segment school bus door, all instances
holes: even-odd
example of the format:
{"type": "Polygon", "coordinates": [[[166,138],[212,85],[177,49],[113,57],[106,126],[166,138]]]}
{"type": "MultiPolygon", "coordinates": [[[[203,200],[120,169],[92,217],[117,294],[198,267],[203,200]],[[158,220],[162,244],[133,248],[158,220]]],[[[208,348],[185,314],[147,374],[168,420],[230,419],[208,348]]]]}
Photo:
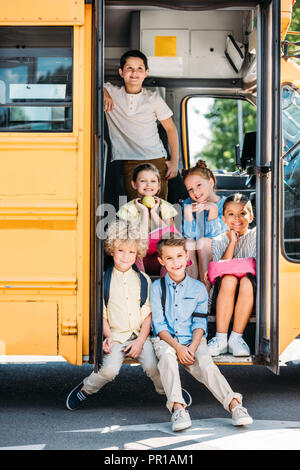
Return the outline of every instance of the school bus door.
{"type": "MultiPolygon", "coordinates": [[[[281,28],[280,1],[274,0],[268,8],[261,7],[261,11],[259,28],[260,56],[258,63],[258,107],[259,113],[258,134],[256,154],[257,192],[257,205],[259,209],[257,222],[258,236],[257,272],[259,284],[257,301],[259,313],[259,321],[257,322],[256,349],[257,354],[263,356],[265,362],[274,373],[279,374],[279,356],[287,346],[300,332],[299,305],[297,290],[299,275],[299,266],[289,261],[284,253],[284,228],[283,191],[282,144],[282,123],[281,82],[286,80],[285,64],[281,56],[281,28]]],[[[281,4],[281,10],[292,10],[292,0],[284,0],[281,4]]]]}
{"type": "Polygon", "coordinates": [[[83,353],[88,354],[89,344],[90,252],[90,178],[91,131],[91,43],[92,5],[80,0],[52,0],[48,2],[39,0],[11,0],[1,3],[0,20],[1,43],[0,48],[0,214],[1,235],[0,252],[0,354],[22,355],[26,354],[61,355],[73,364],[81,364],[83,353]]]}
{"type": "MultiPolygon", "coordinates": [[[[287,347],[300,333],[299,296],[300,274],[300,240],[299,236],[300,230],[300,146],[300,67],[292,59],[288,59],[285,55],[293,55],[288,47],[281,61],[282,66],[281,75],[281,98],[282,136],[282,147],[280,167],[280,223],[279,266],[279,356],[285,351],[284,355],[285,362],[292,361],[299,358],[299,349],[294,347],[285,352],[287,347]]],[[[282,33],[283,42],[291,20],[293,0],[286,0],[281,3],[287,25],[282,33]]],[[[298,38],[288,36],[286,40],[293,41],[298,38]]],[[[293,53],[299,55],[299,50],[293,53]]]]}

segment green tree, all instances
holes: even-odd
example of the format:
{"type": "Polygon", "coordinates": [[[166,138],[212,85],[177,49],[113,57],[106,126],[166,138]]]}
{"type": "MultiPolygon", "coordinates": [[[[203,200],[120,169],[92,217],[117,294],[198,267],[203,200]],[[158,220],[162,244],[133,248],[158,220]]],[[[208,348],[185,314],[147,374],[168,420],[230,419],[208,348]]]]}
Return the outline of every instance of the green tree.
{"type": "MultiPolygon", "coordinates": [[[[235,163],[235,146],[238,142],[238,130],[237,107],[237,101],[229,99],[215,99],[215,100],[209,112],[204,117],[210,121],[211,138],[209,142],[199,154],[195,155],[194,159],[204,159],[212,169],[224,169],[230,171],[236,170],[235,163]]],[[[256,130],[256,108],[244,100],[242,107],[243,113],[243,133],[256,130]]],[[[300,31],[300,0],[297,1],[293,7],[292,20],[288,31],[300,31]]],[[[287,35],[287,40],[291,42],[300,42],[300,37],[295,35],[287,35]]],[[[298,50],[299,55],[299,46],[290,46],[289,51],[294,53],[298,50]]],[[[293,59],[299,64],[300,64],[300,59],[293,59]]]]}
{"type": "MultiPolygon", "coordinates": [[[[204,117],[210,121],[211,138],[209,142],[199,154],[195,156],[195,160],[199,159],[203,159],[207,161],[209,167],[213,169],[224,169],[230,171],[236,170],[235,161],[235,144],[239,143],[238,132],[238,101],[233,99],[217,98],[214,101],[209,112],[204,117]]],[[[256,108],[248,102],[242,101],[243,128],[243,133],[256,130],[256,108]]]]}
{"type": "MultiPolygon", "coordinates": [[[[292,13],[292,20],[289,29],[289,31],[294,31],[299,32],[300,30],[300,4],[299,0],[294,5],[292,13]]],[[[300,42],[300,36],[298,35],[292,35],[288,34],[285,39],[290,42],[300,42]]],[[[289,48],[289,52],[299,55],[300,51],[300,47],[298,46],[290,46],[289,48]]],[[[295,62],[299,65],[300,65],[300,58],[294,58],[295,62]]]]}

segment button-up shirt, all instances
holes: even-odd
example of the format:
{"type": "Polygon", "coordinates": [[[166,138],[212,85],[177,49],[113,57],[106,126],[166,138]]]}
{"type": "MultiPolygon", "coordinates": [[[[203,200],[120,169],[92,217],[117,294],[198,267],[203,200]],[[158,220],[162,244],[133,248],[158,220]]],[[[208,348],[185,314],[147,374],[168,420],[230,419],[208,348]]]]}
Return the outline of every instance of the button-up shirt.
{"type": "Polygon", "coordinates": [[[208,296],[207,291],[203,283],[192,278],[187,273],[184,280],[177,284],[167,273],[165,277],[166,285],[166,292],[165,313],[163,310],[161,299],[162,295],[161,282],[157,279],[151,286],[150,295],[150,299],[152,310],[152,324],[155,337],[161,332],[166,330],[182,344],[189,344],[192,340],[194,330],[200,328],[204,330],[204,337],[207,333],[207,318],[208,296]]]}
{"type": "Polygon", "coordinates": [[[150,300],[149,299],[151,281],[148,275],[143,273],[148,282],[148,296],[144,305],[140,308],[140,300],[141,288],[139,274],[131,268],[125,272],[121,272],[114,268],[112,274],[110,288],[110,293],[107,308],[103,305],[103,317],[107,320],[114,340],[122,344],[129,339],[133,333],[139,335],[142,324],[145,319],[151,312],[150,300]]]}

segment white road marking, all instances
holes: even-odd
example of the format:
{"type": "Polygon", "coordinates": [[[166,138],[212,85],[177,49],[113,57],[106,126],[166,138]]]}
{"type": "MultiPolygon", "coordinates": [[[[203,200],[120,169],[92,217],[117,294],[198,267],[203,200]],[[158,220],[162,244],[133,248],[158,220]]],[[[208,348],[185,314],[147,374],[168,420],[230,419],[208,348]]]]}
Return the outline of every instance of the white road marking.
{"type": "Polygon", "coordinates": [[[46,444],[33,444],[31,445],[22,445],[16,446],[0,447],[0,450],[44,450],[46,444]]]}
{"type": "MultiPolygon", "coordinates": [[[[136,441],[125,443],[123,449],[134,450],[132,449],[141,450],[162,449],[167,446],[172,446],[172,449],[177,450],[215,449],[234,450],[300,450],[300,422],[288,421],[255,420],[253,424],[248,426],[236,427],[232,426],[231,419],[225,418],[220,419],[215,418],[213,419],[193,420],[191,428],[179,433],[172,433],[170,422],[164,423],[156,423],[137,425],[128,425],[122,426],[116,425],[99,428],[83,429],[79,429],[68,431],[61,431],[65,433],[99,433],[101,434],[125,432],[138,433],[139,437],[136,441]],[[146,433],[156,431],[160,433],[160,436],[148,438],[146,433]],[[161,436],[162,432],[166,436],[161,436]]],[[[112,436],[112,438],[116,446],[117,435],[112,436]]]]}

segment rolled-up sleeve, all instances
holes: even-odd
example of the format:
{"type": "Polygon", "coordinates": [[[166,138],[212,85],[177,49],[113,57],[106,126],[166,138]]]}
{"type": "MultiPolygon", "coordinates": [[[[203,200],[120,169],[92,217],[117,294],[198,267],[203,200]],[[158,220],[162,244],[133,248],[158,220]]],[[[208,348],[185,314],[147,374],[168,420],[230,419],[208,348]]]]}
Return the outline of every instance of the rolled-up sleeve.
{"type": "Polygon", "coordinates": [[[184,218],[183,223],[182,233],[184,238],[189,239],[196,239],[197,233],[197,227],[195,218],[193,221],[186,221],[184,218]]]}
{"type": "Polygon", "coordinates": [[[220,234],[222,231],[223,227],[219,217],[215,218],[217,219],[210,220],[206,220],[205,227],[205,231],[204,236],[209,238],[213,238],[220,234]]]}
{"type": "Polygon", "coordinates": [[[152,324],[153,332],[156,337],[161,331],[168,330],[168,326],[165,320],[165,317],[163,311],[161,300],[161,291],[160,282],[155,282],[151,284],[150,293],[150,300],[152,312],[152,324]]]}
{"type": "Polygon", "coordinates": [[[206,336],[207,332],[207,323],[208,301],[208,294],[204,285],[203,285],[199,293],[199,300],[193,313],[192,318],[192,331],[193,331],[200,328],[204,330],[204,333],[206,336]]]}

